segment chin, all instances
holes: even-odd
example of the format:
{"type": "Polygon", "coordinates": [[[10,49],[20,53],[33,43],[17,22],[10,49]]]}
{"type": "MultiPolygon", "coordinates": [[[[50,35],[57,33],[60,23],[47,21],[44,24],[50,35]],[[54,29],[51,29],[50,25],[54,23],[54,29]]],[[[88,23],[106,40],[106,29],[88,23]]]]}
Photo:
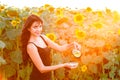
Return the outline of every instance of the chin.
{"type": "Polygon", "coordinates": [[[39,34],[35,34],[36,35],[33,35],[37,37],[41,35],[39,34]]]}
{"type": "Polygon", "coordinates": [[[41,35],[39,34],[35,36],[39,37],[41,35]]]}

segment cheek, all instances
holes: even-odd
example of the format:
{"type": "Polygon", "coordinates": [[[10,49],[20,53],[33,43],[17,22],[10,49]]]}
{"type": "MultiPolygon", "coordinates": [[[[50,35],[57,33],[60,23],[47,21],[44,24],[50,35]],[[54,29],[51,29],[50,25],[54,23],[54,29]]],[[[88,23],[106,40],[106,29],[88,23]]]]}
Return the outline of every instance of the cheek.
{"type": "Polygon", "coordinates": [[[40,31],[42,31],[42,27],[41,26],[40,31]]]}
{"type": "Polygon", "coordinates": [[[27,30],[31,33],[35,32],[35,30],[33,29],[29,29],[27,30]]]}

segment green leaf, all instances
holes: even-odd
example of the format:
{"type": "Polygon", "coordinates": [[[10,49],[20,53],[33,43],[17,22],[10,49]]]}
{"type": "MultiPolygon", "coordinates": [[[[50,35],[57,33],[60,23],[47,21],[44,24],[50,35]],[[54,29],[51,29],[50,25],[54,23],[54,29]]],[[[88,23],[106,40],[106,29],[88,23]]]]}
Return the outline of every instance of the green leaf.
{"type": "Polygon", "coordinates": [[[53,54],[52,59],[53,60],[52,63],[55,64],[63,63],[63,60],[61,55],[59,54],[53,54]]]}
{"type": "Polygon", "coordinates": [[[87,55],[85,56],[81,56],[81,62],[84,64],[89,64],[91,62],[92,58],[92,56],[91,55],[87,55]]]}
{"type": "Polygon", "coordinates": [[[15,49],[14,48],[14,43],[10,41],[5,41],[6,47],[6,49],[11,50],[15,49]]]}
{"type": "Polygon", "coordinates": [[[79,73],[81,73],[79,69],[80,68],[78,68],[70,70],[68,76],[70,79],[71,80],[79,80],[77,79],[81,77],[81,74],[79,73]]]}
{"type": "Polygon", "coordinates": [[[120,76],[120,68],[118,71],[118,75],[120,76]]]}
{"type": "Polygon", "coordinates": [[[108,78],[107,79],[107,74],[101,74],[100,76],[100,80],[107,80],[108,78]]]}
{"type": "Polygon", "coordinates": [[[92,57],[92,61],[90,61],[96,64],[101,63],[103,59],[102,56],[98,56],[95,54],[93,54],[92,57]]]}
{"type": "Polygon", "coordinates": [[[4,64],[6,64],[6,60],[0,56],[0,66],[4,64]]]}
{"type": "Polygon", "coordinates": [[[6,29],[6,33],[8,38],[11,40],[15,40],[16,37],[20,35],[21,29],[6,29]]]}
{"type": "Polygon", "coordinates": [[[113,79],[115,76],[115,72],[114,71],[110,71],[109,73],[109,77],[113,79]]]}
{"type": "Polygon", "coordinates": [[[111,71],[116,72],[117,68],[116,66],[111,66],[111,71]]]}
{"type": "Polygon", "coordinates": [[[21,64],[22,62],[22,52],[19,50],[15,50],[17,51],[12,51],[14,52],[10,53],[11,60],[16,63],[21,64]]]}
{"type": "Polygon", "coordinates": [[[0,49],[6,48],[4,47],[6,46],[4,42],[0,40],[0,49]]]}
{"type": "Polygon", "coordinates": [[[93,73],[97,73],[98,72],[98,68],[96,64],[90,64],[89,63],[88,68],[90,71],[91,72],[93,73]]]}
{"type": "Polygon", "coordinates": [[[12,65],[7,65],[3,68],[5,69],[5,74],[7,78],[12,76],[16,74],[15,65],[11,64],[12,65]]]}
{"type": "Polygon", "coordinates": [[[22,69],[19,70],[19,75],[22,79],[23,80],[29,80],[30,78],[30,76],[32,71],[32,67],[29,62],[27,66],[22,66],[22,69]]]}
{"type": "Polygon", "coordinates": [[[87,76],[86,79],[89,80],[94,80],[92,76],[87,76]]]}
{"type": "Polygon", "coordinates": [[[109,62],[103,65],[104,69],[110,69],[113,64],[112,62],[109,62]]]}
{"type": "Polygon", "coordinates": [[[0,29],[6,28],[4,27],[6,26],[5,22],[0,22],[0,29]]]}
{"type": "MultiPolygon", "coordinates": [[[[58,53],[54,54],[53,53],[52,60],[53,60],[52,62],[53,66],[55,64],[59,64],[63,63],[63,61],[62,56],[58,53]]],[[[65,76],[64,70],[66,70],[64,68],[60,68],[60,69],[55,70],[55,75],[57,79],[62,80],[63,80],[63,79],[65,76]]]]}
{"type": "Polygon", "coordinates": [[[65,69],[64,68],[60,68],[60,69],[55,70],[55,75],[58,80],[63,80],[63,79],[65,76],[65,69]]]}

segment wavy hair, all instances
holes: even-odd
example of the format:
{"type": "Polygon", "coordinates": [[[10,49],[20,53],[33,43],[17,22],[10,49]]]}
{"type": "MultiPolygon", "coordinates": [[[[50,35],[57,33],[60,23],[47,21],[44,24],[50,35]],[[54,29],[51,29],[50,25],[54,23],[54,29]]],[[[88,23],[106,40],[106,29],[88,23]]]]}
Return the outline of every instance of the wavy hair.
{"type": "Polygon", "coordinates": [[[30,58],[29,57],[27,53],[27,47],[28,41],[30,37],[30,31],[29,33],[28,28],[30,28],[34,22],[38,22],[42,24],[43,24],[43,21],[40,19],[41,18],[35,15],[31,14],[30,17],[29,15],[25,22],[22,29],[21,38],[21,48],[22,52],[23,60],[26,64],[27,60],[28,62],[30,58]]]}

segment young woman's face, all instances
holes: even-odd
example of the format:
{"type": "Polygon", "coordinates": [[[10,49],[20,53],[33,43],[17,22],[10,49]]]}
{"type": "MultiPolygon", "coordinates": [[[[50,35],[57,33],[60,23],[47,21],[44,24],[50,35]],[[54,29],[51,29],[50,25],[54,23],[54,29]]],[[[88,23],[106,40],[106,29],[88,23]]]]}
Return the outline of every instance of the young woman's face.
{"type": "Polygon", "coordinates": [[[29,30],[31,35],[36,36],[40,36],[40,35],[42,32],[42,24],[38,22],[34,22],[30,28],[27,30],[29,30]]]}

